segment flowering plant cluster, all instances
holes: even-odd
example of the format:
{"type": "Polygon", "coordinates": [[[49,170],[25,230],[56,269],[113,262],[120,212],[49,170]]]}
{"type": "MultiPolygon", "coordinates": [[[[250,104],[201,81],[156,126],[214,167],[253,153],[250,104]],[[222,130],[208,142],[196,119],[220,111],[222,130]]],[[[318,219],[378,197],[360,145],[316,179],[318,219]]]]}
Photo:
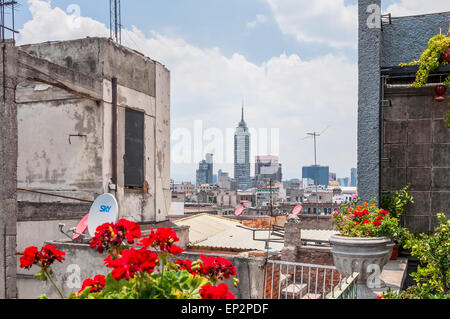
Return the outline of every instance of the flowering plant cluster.
{"type": "Polygon", "coordinates": [[[398,219],[394,217],[387,211],[379,208],[375,205],[374,200],[367,202],[361,202],[359,198],[355,196],[351,202],[344,203],[339,206],[338,210],[333,212],[332,219],[335,229],[339,232],[341,236],[352,237],[381,237],[385,236],[391,238],[395,237],[399,230],[399,223],[398,219]]]}
{"type": "MultiPolygon", "coordinates": [[[[143,238],[139,225],[121,218],[117,224],[108,223],[98,227],[90,245],[100,253],[108,252],[103,264],[112,271],[106,276],[100,275],[84,280],[81,289],[77,292],[71,294],[70,299],[218,299],[235,299],[234,295],[230,291],[228,286],[220,281],[236,276],[236,269],[229,260],[219,257],[210,257],[203,255],[196,261],[178,259],[174,262],[175,256],[179,255],[185,251],[175,244],[179,239],[174,230],[170,228],[151,229],[150,234],[143,238]],[[139,248],[128,246],[135,243],[139,248]]],[[[33,264],[38,264],[46,271],[50,270],[50,265],[56,260],[63,262],[65,253],[56,250],[55,246],[45,246],[39,253],[35,247],[28,247],[21,258],[21,267],[29,269],[33,264]]],[[[233,284],[237,287],[238,280],[233,277],[233,284]]],[[[61,295],[60,290],[52,283],[61,295]]]]}
{"type": "Polygon", "coordinates": [[[98,227],[96,230],[95,236],[91,242],[90,247],[93,248],[95,247],[99,253],[103,253],[105,251],[117,251],[125,246],[121,246],[125,241],[129,244],[133,244],[136,239],[141,237],[141,233],[139,225],[133,222],[129,221],[125,219],[120,219],[116,224],[110,223],[106,223],[98,227]]]}
{"type": "Polygon", "coordinates": [[[40,267],[40,271],[34,275],[35,278],[39,278],[43,281],[49,280],[56,289],[59,295],[62,297],[62,293],[54,283],[51,276],[53,272],[50,266],[56,261],[61,263],[65,260],[64,256],[66,255],[65,252],[59,250],[53,245],[45,245],[39,250],[34,246],[27,247],[20,258],[20,267],[26,269],[31,269],[33,265],[40,267]]]}

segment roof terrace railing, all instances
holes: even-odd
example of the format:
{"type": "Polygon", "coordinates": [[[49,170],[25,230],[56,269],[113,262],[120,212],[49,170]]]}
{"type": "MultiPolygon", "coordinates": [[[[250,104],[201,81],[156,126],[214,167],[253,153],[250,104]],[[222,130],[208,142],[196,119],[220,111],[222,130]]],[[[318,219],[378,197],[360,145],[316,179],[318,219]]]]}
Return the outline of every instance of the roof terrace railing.
{"type": "Polygon", "coordinates": [[[345,278],[338,272],[334,266],[312,264],[298,263],[274,260],[268,260],[265,271],[263,299],[356,299],[356,280],[359,273],[354,273],[351,277],[345,278]]]}

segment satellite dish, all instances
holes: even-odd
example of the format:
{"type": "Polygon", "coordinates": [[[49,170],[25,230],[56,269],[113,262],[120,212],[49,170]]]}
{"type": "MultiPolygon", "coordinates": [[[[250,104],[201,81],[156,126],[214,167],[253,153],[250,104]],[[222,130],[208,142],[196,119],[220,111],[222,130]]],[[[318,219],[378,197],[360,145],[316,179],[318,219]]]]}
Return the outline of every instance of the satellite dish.
{"type": "Polygon", "coordinates": [[[73,237],[72,237],[74,240],[79,238],[86,230],[88,227],[88,220],[89,214],[86,214],[79,223],[75,229],[75,232],[73,233],[73,237]]]}
{"type": "Polygon", "coordinates": [[[251,204],[251,202],[247,200],[243,200],[242,203],[242,204],[245,208],[249,208],[251,204]]]}
{"type": "Polygon", "coordinates": [[[292,212],[292,214],[297,215],[299,215],[303,208],[301,205],[296,205],[298,206],[295,206],[292,212]]]}
{"type": "Polygon", "coordinates": [[[118,220],[118,205],[116,200],[114,196],[108,193],[107,193],[100,196],[95,200],[90,209],[88,217],[88,230],[91,237],[94,237],[97,227],[102,225],[106,223],[116,223],[118,220]]]}
{"type": "Polygon", "coordinates": [[[238,216],[242,215],[243,212],[245,208],[243,207],[245,206],[240,205],[235,211],[235,215],[238,216]]]}

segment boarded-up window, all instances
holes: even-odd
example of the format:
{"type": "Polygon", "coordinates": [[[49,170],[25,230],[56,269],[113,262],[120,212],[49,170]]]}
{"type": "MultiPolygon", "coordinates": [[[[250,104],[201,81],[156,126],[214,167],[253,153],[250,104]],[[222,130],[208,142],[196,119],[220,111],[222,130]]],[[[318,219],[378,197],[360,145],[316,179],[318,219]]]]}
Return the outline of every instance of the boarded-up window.
{"type": "Polygon", "coordinates": [[[126,109],[125,118],[125,145],[124,168],[124,181],[125,187],[143,187],[144,181],[144,113],[126,109]]]}

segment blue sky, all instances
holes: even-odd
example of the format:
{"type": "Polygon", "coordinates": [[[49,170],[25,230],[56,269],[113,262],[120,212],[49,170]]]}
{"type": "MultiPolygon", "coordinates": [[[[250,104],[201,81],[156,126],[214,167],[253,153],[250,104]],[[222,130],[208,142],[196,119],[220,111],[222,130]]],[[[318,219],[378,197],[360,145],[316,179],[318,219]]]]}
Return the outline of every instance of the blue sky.
{"type": "MultiPolygon", "coordinates": [[[[123,43],[165,64],[171,72],[171,119],[172,133],[178,129],[192,130],[195,121],[202,120],[205,128],[224,130],[235,127],[240,118],[240,107],[243,99],[246,105],[246,119],[249,126],[258,129],[279,129],[279,154],[285,178],[300,178],[301,166],[313,164],[312,141],[302,139],[307,132],[328,130],[320,140],[318,150],[319,164],[330,166],[330,171],[337,173],[338,177],[350,176],[350,168],[356,167],[357,80],[357,37],[356,0],[158,0],[122,0],[123,43]]],[[[109,0],[19,0],[21,6],[16,14],[16,28],[20,30],[19,43],[65,40],[89,36],[104,36],[109,34],[109,0]],[[79,5],[81,18],[75,28],[73,22],[77,17],[67,10],[71,4],[79,5]]],[[[450,0],[385,0],[381,8],[398,16],[445,11],[450,11],[450,0]]],[[[172,149],[172,177],[177,181],[194,180],[198,157],[184,163],[174,162],[180,155],[172,149]]],[[[226,161],[217,163],[216,168],[233,173],[232,165],[226,161]]],[[[226,146],[225,153],[232,153],[232,148],[226,146]]],[[[173,146],[181,141],[172,140],[173,146]]]]}

